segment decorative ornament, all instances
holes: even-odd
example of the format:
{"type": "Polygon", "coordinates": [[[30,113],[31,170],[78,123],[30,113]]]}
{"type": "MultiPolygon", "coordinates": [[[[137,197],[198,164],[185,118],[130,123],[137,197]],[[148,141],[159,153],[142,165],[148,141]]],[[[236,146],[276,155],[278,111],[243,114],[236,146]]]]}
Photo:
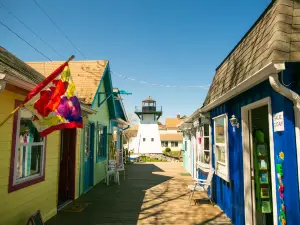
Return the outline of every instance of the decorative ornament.
{"type": "Polygon", "coordinates": [[[284,175],[283,172],[283,166],[284,156],[284,152],[281,151],[277,157],[277,161],[278,161],[276,165],[277,177],[279,182],[279,186],[278,189],[281,205],[280,210],[280,214],[279,218],[278,218],[281,225],[285,225],[287,224],[286,220],[286,216],[285,212],[286,210],[284,202],[284,185],[282,179],[284,175]]]}
{"type": "Polygon", "coordinates": [[[280,159],[283,160],[284,160],[284,153],[281,151],[279,154],[280,159]]]}

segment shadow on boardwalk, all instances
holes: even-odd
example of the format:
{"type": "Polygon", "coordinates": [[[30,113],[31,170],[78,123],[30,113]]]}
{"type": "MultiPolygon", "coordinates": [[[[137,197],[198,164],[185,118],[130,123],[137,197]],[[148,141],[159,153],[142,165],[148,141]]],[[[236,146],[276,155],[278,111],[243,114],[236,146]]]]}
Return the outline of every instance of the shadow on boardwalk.
{"type": "Polygon", "coordinates": [[[45,225],[96,225],[143,224],[196,224],[200,225],[205,224],[231,224],[225,216],[219,209],[209,204],[203,204],[189,207],[188,200],[187,184],[191,183],[191,178],[179,175],[184,171],[179,163],[145,163],[143,164],[135,164],[126,166],[126,177],[125,181],[120,175],[121,186],[114,184],[107,186],[102,183],[97,185],[87,193],[79,198],[76,202],[87,203],[91,204],[82,212],[61,212],[55,217],[48,221],[45,225]]]}

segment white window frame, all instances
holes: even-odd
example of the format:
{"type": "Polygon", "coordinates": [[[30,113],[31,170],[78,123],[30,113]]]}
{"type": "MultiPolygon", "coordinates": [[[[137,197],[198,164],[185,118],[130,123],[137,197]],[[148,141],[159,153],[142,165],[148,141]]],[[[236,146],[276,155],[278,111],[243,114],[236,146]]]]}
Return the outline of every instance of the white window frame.
{"type": "MultiPolygon", "coordinates": [[[[202,170],[206,172],[210,172],[209,171],[212,166],[212,145],[211,128],[211,124],[206,124],[207,125],[208,125],[209,132],[208,136],[205,136],[204,128],[205,124],[199,124],[199,129],[202,129],[202,137],[200,131],[196,131],[199,132],[199,137],[201,137],[201,144],[199,144],[199,140],[197,138],[198,152],[198,157],[197,161],[198,167],[202,170]],[[210,161],[209,163],[201,162],[201,155],[205,156],[204,155],[204,152],[209,152],[210,161]],[[205,145],[204,143],[205,138],[209,138],[209,149],[204,149],[205,145]]],[[[196,137],[198,137],[198,136],[196,133],[196,137]]]]}
{"type": "Polygon", "coordinates": [[[43,138],[43,142],[35,142],[31,143],[23,144],[20,143],[20,135],[19,137],[20,130],[21,114],[21,110],[25,110],[28,111],[27,109],[21,108],[18,112],[18,116],[16,134],[15,147],[14,151],[15,151],[14,165],[13,172],[13,185],[17,185],[28,181],[36,179],[40,177],[43,177],[44,173],[45,155],[45,137],[43,138]],[[35,146],[42,146],[41,159],[41,164],[40,173],[29,176],[22,178],[17,179],[17,174],[18,154],[19,153],[18,150],[20,146],[26,146],[30,147],[35,146]]]}
{"type": "Polygon", "coordinates": [[[178,142],[179,141],[171,141],[170,144],[171,142],[171,147],[176,148],[178,148],[179,143],[178,142]],[[177,146],[176,145],[177,142],[177,146]],[[172,146],[172,144],[173,144],[173,145],[172,146]]]}
{"type": "Polygon", "coordinates": [[[214,145],[215,163],[215,167],[216,175],[217,175],[223,179],[228,182],[230,182],[229,160],[229,154],[228,135],[228,116],[227,114],[223,114],[213,118],[214,126],[214,145]],[[217,143],[216,140],[216,125],[215,120],[220,118],[223,117],[224,117],[224,136],[225,143],[217,143]],[[219,146],[224,147],[225,155],[225,163],[218,161],[218,155],[217,151],[216,146],[219,146]],[[219,166],[224,168],[222,168],[220,169],[219,166]]]}

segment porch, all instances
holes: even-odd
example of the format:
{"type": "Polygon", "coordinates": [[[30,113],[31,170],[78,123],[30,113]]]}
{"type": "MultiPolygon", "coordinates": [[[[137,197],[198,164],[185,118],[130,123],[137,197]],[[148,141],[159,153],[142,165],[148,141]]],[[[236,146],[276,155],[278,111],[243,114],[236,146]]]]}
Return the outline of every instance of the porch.
{"type": "MultiPolygon", "coordinates": [[[[86,225],[123,224],[196,224],[200,225],[205,224],[231,224],[229,219],[225,215],[217,206],[213,206],[207,202],[189,206],[187,185],[192,183],[191,177],[186,175],[186,171],[182,168],[181,163],[160,163],[138,163],[126,166],[126,181],[123,180],[123,174],[120,175],[121,186],[114,184],[107,186],[102,183],[98,184],[86,194],[80,197],[76,202],[79,203],[88,203],[88,206],[81,212],[61,212],[56,216],[48,221],[45,225],[63,225],[67,224],[86,225]]],[[[195,194],[195,197],[202,197],[195,194]]]]}

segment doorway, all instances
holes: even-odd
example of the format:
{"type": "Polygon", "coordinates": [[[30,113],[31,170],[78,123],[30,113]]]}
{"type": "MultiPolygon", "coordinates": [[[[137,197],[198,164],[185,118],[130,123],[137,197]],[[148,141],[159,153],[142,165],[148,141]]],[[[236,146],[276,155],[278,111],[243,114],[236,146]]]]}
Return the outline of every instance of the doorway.
{"type": "Polygon", "coordinates": [[[59,179],[58,202],[58,209],[63,208],[67,204],[74,199],[75,191],[75,168],[76,146],[76,129],[65,129],[61,131],[61,138],[60,161],[59,179]]]}
{"type": "Polygon", "coordinates": [[[87,192],[93,185],[93,181],[94,161],[94,124],[90,124],[85,126],[84,141],[84,192],[87,192]]]}
{"type": "Polygon", "coordinates": [[[274,149],[273,138],[272,119],[270,98],[266,98],[253,103],[242,108],[243,150],[244,176],[245,225],[260,225],[277,224],[276,192],[275,187],[276,187],[274,161],[274,149]]]}

